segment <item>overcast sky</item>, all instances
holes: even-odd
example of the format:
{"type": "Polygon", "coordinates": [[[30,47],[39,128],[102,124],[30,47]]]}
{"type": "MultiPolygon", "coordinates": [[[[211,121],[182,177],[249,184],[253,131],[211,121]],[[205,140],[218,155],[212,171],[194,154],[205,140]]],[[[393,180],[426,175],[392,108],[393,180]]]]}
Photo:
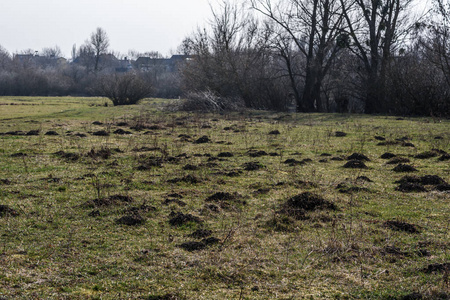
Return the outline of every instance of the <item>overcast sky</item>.
{"type": "MultiPolygon", "coordinates": [[[[10,53],[17,53],[26,49],[41,50],[45,47],[59,46],[65,57],[70,58],[71,48],[75,44],[79,47],[97,27],[102,27],[108,34],[110,41],[110,49],[126,55],[131,48],[141,52],[150,51],[158,51],[164,55],[169,55],[171,50],[175,50],[185,36],[189,34],[198,26],[203,26],[210,17],[210,11],[209,0],[0,0],[0,45],[7,49],[10,53]]],[[[210,1],[215,4],[215,0],[210,1]]]]}

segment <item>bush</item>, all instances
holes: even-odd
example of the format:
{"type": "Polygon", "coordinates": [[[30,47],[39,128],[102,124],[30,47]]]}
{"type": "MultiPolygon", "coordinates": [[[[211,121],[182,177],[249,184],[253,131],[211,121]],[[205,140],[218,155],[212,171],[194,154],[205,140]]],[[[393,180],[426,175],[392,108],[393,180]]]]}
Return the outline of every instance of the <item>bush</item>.
{"type": "Polygon", "coordinates": [[[224,97],[220,96],[209,90],[198,92],[192,92],[188,93],[186,99],[181,102],[181,103],[177,108],[178,110],[187,111],[217,112],[228,111],[238,111],[243,109],[245,105],[242,99],[238,97],[224,97]]]}
{"type": "Polygon", "coordinates": [[[99,91],[101,95],[107,97],[113,102],[114,106],[121,105],[129,105],[136,104],[140,100],[144,98],[149,96],[152,91],[152,86],[140,78],[137,74],[133,73],[128,73],[124,74],[120,74],[108,75],[99,80],[99,91]]]}

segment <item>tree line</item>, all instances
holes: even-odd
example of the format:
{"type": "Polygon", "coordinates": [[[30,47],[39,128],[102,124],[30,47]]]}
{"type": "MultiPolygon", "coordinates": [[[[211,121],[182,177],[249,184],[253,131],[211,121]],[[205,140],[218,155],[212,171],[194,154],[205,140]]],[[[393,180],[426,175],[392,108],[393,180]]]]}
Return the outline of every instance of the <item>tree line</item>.
{"type": "MultiPolygon", "coordinates": [[[[162,97],[186,97],[196,103],[209,101],[215,109],[242,107],[283,111],[312,112],[352,112],[409,115],[450,116],[450,45],[449,38],[450,4],[447,0],[433,0],[425,13],[418,13],[414,0],[244,0],[237,2],[222,0],[218,9],[212,9],[212,16],[207,26],[198,29],[184,39],[177,51],[186,57],[193,58],[177,66],[176,72],[155,68],[143,70],[137,68],[119,71],[108,68],[110,55],[108,36],[99,27],[83,45],[72,50],[72,63],[33,66],[15,59],[0,47],[0,95],[102,95],[111,98],[115,104],[131,104],[148,95],[162,97]]],[[[154,53],[129,53],[130,60],[142,55],[149,56],[156,62],[162,57],[154,53]]],[[[58,56],[59,48],[43,49],[42,54],[50,59],[58,56]]]]}

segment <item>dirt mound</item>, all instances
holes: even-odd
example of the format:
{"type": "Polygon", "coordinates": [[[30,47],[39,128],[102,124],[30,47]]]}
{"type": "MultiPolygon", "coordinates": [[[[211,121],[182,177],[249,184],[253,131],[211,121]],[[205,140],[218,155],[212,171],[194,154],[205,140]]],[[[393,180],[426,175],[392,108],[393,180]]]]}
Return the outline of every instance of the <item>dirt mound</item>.
{"type": "Polygon", "coordinates": [[[438,184],[440,185],[436,185],[434,189],[437,191],[441,191],[442,192],[446,191],[450,191],[450,184],[438,184]]]}
{"type": "Polygon", "coordinates": [[[250,150],[246,153],[251,157],[257,157],[266,156],[268,155],[265,151],[261,150],[257,151],[259,150],[250,150]]]}
{"type": "Polygon", "coordinates": [[[183,169],[184,170],[189,170],[194,171],[199,169],[199,167],[194,165],[188,164],[184,166],[183,169]]]}
{"type": "Polygon", "coordinates": [[[184,214],[180,212],[171,212],[169,216],[169,224],[173,226],[180,226],[190,222],[197,223],[202,223],[203,221],[198,217],[194,216],[190,214],[184,214]]]}
{"type": "Polygon", "coordinates": [[[12,181],[8,179],[0,179],[0,184],[4,185],[8,185],[12,184],[12,181]]]}
{"type": "Polygon", "coordinates": [[[445,161],[450,160],[450,154],[444,154],[437,160],[441,161],[445,161]]]}
{"type": "Polygon", "coordinates": [[[374,136],[375,139],[380,141],[384,141],[387,139],[381,136],[374,136]]]}
{"type": "Polygon", "coordinates": [[[29,136],[38,136],[40,134],[40,130],[31,130],[27,132],[26,135],[29,136]]]}
{"type": "Polygon", "coordinates": [[[404,163],[408,163],[411,161],[407,158],[403,157],[397,157],[399,156],[395,157],[394,157],[386,162],[386,164],[397,164],[404,163]]]}
{"type": "Polygon", "coordinates": [[[416,183],[404,182],[406,183],[402,183],[396,188],[395,189],[396,191],[407,192],[425,192],[428,190],[420,184],[416,183]]]}
{"type": "Polygon", "coordinates": [[[301,163],[301,161],[299,161],[293,158],[291,158],[286,160],[282,163],[292,166],[300,165],[301,163]]]}
{"type": "Polygon", "coordinates": [[[108,197],[93,199],[95,200],[90,200],[85,203],[84,206],[89,207],[103,207],[116,205],[120,205],[133,202],[134,200],[131,196],[127,196],[118,194],[117,195],[113,195],[108,197]]]}
{"type": "Polygon", "coordinates": [[[162,295],[151,295],[147,298],[145,299],[150,300],[185,300],[186,298],[175,294],[169,293],[162,295]]]}
{"type": "Polygon", "coordinates": [[[127,215],[120,218],[116,220],[116,223],[119,224],[131,226],[139,225],[145,223],[145,220],[139,213],[135,212],[133,214],[127,215]]]}
{"type": "Polygon", "coordinates": [[[270,135],[279,135],[280,133],[280,131],[278,130],[272,130],[274,131],[270,131],[269,134],[270,135]]]}
{"type": "Polygon", "coordinates": [[[60,151],[56,152],[53,154],[61,158],[65,159],[69,161],[77,161],[81,156],[79,154],[75,153],[60,151]]]}
{"type": "Polygon", "coordinates": [[[407,183],[421,183],[421,178],[417,176],[405,175],[407,176],[404,176],[397,181],[393,182],[396,183],[400,183],[398,184],[407,183]]]}
{"type": "Polygon", "coordinates": [[[401,145],[404,147],[410,147],[414,148],[415,146],[413,143],[409,142],[403,142],[401,145]]]}
{"type": "Polygon", "coordinates": [[[27,154],[22,152],[17,152],[19,153],[14,153],[9,156],[15,158],[20,157],[25,157],[29,156],[27,154]]]}
{"type": "Polygon", "coordinates": [[[132,134],[132,132],[121,129],[118,129],[113,132],[114,134],[123,135],[127,135],[132,134]]]}
{"type": "Polygon", "coordinates": [[[335,134],[336,137],[343,137],[347,136],[347,133],[340,131],[336,131],[335,134]]]}
{"type": "Polygon", "coordinates": [[[351,194],[355,192],[360,192],[364,191],[365,192],[369,192],[369,189],[364,187],[357,186],[351,185],[350,186],[345,183],[340,183],[342,184],[338,184],[336,188],[340,193],[351,194]]]}
{"type": "Polygon", "coordinates": [[[155,158],[151,157],[153,158],[148,158],[143,161],[141,161],[141,166],[140,164],[137,168],[137,170],[143,171],[153,169],[151,168],[156,167],[161,168],[162,166],[163,161],[162,158],[155,158]]]}
{"type": "Polygon", "coordinates": [[[388,140],[380,142],[376,145],[379,146],[384,146],[397,145],[400,143],[397,141],[388,140]]]}
{"type": "Polygon", "coordinates": [[[180,206],[181,207],[187,206],[186,205],[186,203],[178,199],[168,199],[170,198],[166,199],[162,202],[162,204],[167,205],[174,203],[180,206]]]}
{"type": "Polygon", "coordinates": [[[336,161],[343,161],[345,160],[341,157],[333,157],[329,160],[336,161]]]}
{"type": "Polygon", "coordinates": [[[358,176],[356,179],[356,181],[365,182],[370,182],[370,183],[374,181],[372,180],[366,176],[358,176]]]}
{"type": "Polygon", "coordinates": [[[92,133],[92,135],[97,136],[109,136],[109,133],[104,130],[100,130],[102,131],[97,131],[92,133]]]}
{"type": "Polygon", "coordinates": [[[398,165],[392,169],[393,171],[398,172],[416,172],[417,170],[417,169],[410,165],[402,164],[400,164],[398,165]]]}
{"type": "Polygon", "coordinates": [[[103,125],[103,123],[99,121],[95,121],[91,123],[94,125],[103,125]]]}
{"type": "Polygon", "coordinates": [[[420,153],[414,156],[414,158],[419,159],[426,159],[436,157],[440,154],[436,151],[431,150],[433,151],[428,151],[420,153]]]}
{"type": "Polygon", "coordinates": [[[359,160],[350,160],[343,166],[344,168],[361,169],[366,169],[368,168],[364,163],[363,161],[359,160]]]}
{"type": "Polygon", "coordinates": [[[191,184],[196,184],[201,182],[201,180],[195,176],[189,174],[181,178],[175,178],[167,180],[168,183],[176,183],[183,182],[191,184]]]}
{"type": "Polygon", "coordinates": [[[10,131],[3,134],[5,135],[20,136],[25,135],[26,133],[22,131],[10,131]]]}
{"type": "Polygon", "coordinates": [[[332,203],[324,199],[316,194],[308,192],[305,192],[290,198],[284,203],[280,212],[287,215],[291,216],[295,218],[303,218],[307,211],[324,210],[324,209],[331,210],[337,210],[336,206],[332,203]]]}
{"type": "Polygon", "coordinates": [[[203,136],[194,141],[195,144],[207,143],[211,141],[210,140],[208,136],[203,136]]]}
{"type": "Polygon", "coordinates": [[[439,185],[446,184],[446,181],[440,177],[436,175],[426,175],[421,177],[420,178],[420,182],[424,185],[439,185]]]}
{"type": "Polygon", "coordinates": [[[386,152],[380,156],[380,158],[385,159],[390,159],[396,157],[396,155],[395,154],[388,152],[386,152]]]}
{"type": "Polygon", "coordinates": [[[222,157],[220,158],[225,157],[233,157],[234,155],[233,153],[229,152],[222,152],[218,154],[217,157],[222,157]]]}
{"type": "Polygon", "coordinates": [[[17,216],[20,214],[17,211],[6,205],[0,205],[0,217],[9,216],[17,216]]]}
{"type": "Polygon", "coordinates": [[[195,251],[202,250],[208,247],[208,246],[216,244],[220,242],[221,241],[217,238],[213,237],[209,237],[204,239],[199,242],[194,241],[188,242],[183,243],[179,245],[179,247],[187,251],[195,251]]]}
{"type": "Polygon", "coordinates": [[[128,126],[130,125],[126,122],[123,121],[121,122],[116,123],[116,126],[121,126],[119,127],[128,126]]]}
{"type": "Polygon", "coordinates": [[[111,149],[103,147],[99,149],[92,148],[86,155],[86,156],[91,158],[98,159],[96,158],[108,159],[111,157],[112,153],[111,149]]]}
{"type": "Polygon", "coordinates": [[[443,271],[449,272],[450,270],[450,263],[446,262],[448,263],[442,263],[430,264],[425,268],[421,270],[426,273],[430,273],[445,272],[443,271]]]}
{"type": "Polygon", "coordinates": [[[242,167],[247,171],[255,171],[264,168],[264,165],[259,162],[255,161],[253,162],[248,162],[243,164],[242,167]]]}
{"type": "Polygon", "coordinates": [[[418,233],[420,232],[417,227],[416,225],[401,221],[393,220],[389,220],[391,221],[386,221],[383,225],[388,228],[397,231],[402,231],[410,233],[418,233]]]}
{"type": "Polygon", "coordinates": [[[366,155],[359,153],[354,153],[346,158],[348,159],[346,160],[355,160],[366,161],[370,161],[370,160],[366,155]]]}
{"type": "Polygon", "coordinates": [[[206,238],[212,235],[212,231],[211,230],[203,229],[198,229],[189,235],[189,237],[200,239],[201,238],[206,238]]]}
{"type": "Polygon", "coordinates": [[[59,134],[55,131],[47,131],[45,134],[45,135],[50,136],[58,136],[59,134]]]}

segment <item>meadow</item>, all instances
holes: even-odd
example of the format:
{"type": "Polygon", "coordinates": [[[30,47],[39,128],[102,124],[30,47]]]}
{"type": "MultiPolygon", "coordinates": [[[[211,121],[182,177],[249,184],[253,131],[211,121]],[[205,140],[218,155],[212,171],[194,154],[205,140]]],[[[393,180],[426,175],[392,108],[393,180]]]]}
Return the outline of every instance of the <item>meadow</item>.
{"type": "Polygon", "coordinates": [[[168,109],[169,100],[147,99],[138,105],[114,107],[104,98],[0,97],[0,299],[449,299],[450,247],[450,121],[431,118],[334,114],[304,114],[249,111],[216,114],[179,112],[168,109]]]}

